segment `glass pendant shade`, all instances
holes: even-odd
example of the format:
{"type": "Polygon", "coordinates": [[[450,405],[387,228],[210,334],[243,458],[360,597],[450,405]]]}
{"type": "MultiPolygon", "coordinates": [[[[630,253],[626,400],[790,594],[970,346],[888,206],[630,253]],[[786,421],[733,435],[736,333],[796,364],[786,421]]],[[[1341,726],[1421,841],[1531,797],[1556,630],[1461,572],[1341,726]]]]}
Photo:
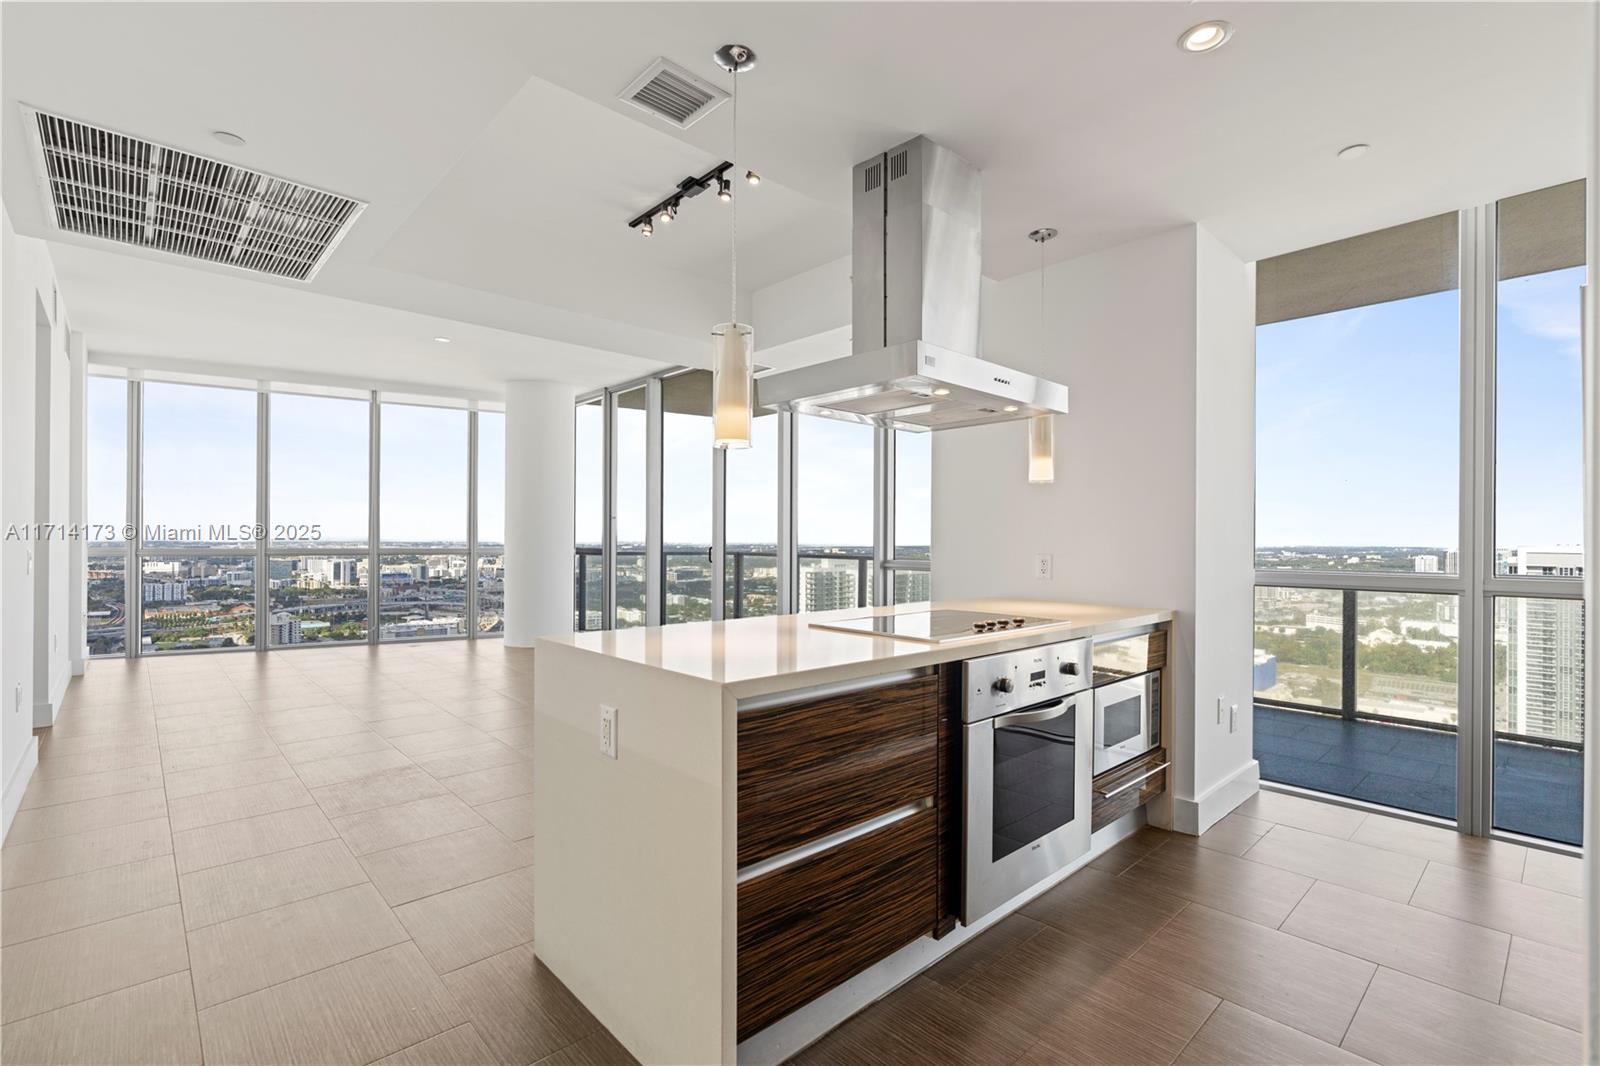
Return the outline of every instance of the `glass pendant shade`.
{"type": "Polygon", "coordinates": [[[1039,484],[1052,483],[1054,479],[1054,416],[1047,413],[1035,414],[1029,421],[1029,456],[1028,479],[1030,483],[1039,484]]]}
{"type": "Polygon", "coordinates": [[[714,443],[717,448],[747,448],[751,446],[751,429],[753,398],[753,329],[749,325],[733,322],[719,324],[713,328],[712,393],[714,443]]]}

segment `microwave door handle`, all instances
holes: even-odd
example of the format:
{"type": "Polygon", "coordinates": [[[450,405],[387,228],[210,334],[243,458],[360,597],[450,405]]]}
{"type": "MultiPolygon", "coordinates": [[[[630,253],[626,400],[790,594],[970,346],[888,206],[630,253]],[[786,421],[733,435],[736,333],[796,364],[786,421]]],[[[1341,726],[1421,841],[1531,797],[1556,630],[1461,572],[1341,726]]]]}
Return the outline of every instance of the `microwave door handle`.
{"type": "Polygon", "coordinates": [[[1068,697],[1063,697],[1039,707],[999,716],[993,719],[993,727],[998,728],[1010,725],[1018,725],[1043,722],[1060,717],[1070,709],[1068,697]]]}

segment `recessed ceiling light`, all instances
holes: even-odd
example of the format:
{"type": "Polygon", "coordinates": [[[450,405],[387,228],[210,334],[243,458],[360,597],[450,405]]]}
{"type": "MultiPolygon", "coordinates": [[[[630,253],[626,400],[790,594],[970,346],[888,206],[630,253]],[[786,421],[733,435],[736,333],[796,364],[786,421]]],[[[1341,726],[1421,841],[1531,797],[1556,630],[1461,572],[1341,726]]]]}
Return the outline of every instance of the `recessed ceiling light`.
{"type": "Polygon", "coordinates": [[[451,343],[451,338],[443,336],[437,336],[433,338],[436,343],[445,344],[451,343]]]}
{"type": "Polygon", "coordinates": [[[245,138],[235,133],[224,130],[214,130],[211,135],[214,139],[220,143],[232,147],[239,147],[243,146],[247,143],[245,138]]]}
{"type": "Polygon", "coordinates": [[[1213,20],[1198,24],[1181,33],[1177,43],[1181,50],[1193,53],[1204,52],[1214,50],[1223,44],[1231,37],[1232,31],[1231,23],[1221,20],[1213,20]]]}
{"type": "Polygon", "coordinates": [[[1370,145],[1366,143],[1356,143],[1347,146],[1341,149],[1337,153],[1337,158],[1345,160],[1352,160],[1357,159],[1365,155],[1370,149],[1370,145]]]}

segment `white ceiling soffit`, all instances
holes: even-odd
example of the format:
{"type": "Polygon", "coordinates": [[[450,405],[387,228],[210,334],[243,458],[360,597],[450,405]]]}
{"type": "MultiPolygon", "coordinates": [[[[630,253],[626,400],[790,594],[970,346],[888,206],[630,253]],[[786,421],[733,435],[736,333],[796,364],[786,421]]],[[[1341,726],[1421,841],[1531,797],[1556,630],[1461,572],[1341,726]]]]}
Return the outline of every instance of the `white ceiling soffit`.
{"type": "Polygon", "coordinates": [[[658,57],[624,89],[618,98],[681,129],[689,128],[729,97],[727,93],[665,57],[658,57]]]}
{"type": "Polygon", "coordinates": [[[25,107],[47,216],[62,230],[300,281],[312,279],[366,205],[358,200],[73,119],[25,107]]]}

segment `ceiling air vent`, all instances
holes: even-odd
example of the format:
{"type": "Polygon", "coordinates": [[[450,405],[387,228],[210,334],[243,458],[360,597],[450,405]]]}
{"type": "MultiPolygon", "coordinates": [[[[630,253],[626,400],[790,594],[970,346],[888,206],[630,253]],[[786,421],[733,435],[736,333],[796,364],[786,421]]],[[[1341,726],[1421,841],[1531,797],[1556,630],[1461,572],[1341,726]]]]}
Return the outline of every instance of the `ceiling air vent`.
{"type": "Polygon", "coordinates": [[[688,128],[728,98],[728,93],[664,58],[657,58],[623,90],[619,98],[680,128],[688,128]]]}
{"type": "Polygon", "coordinates": [[[31,118],[45,204],[58,229],[301,281],[310,281],[367,204],[299,183],[47,113],[26,109],[31,118]]]}

